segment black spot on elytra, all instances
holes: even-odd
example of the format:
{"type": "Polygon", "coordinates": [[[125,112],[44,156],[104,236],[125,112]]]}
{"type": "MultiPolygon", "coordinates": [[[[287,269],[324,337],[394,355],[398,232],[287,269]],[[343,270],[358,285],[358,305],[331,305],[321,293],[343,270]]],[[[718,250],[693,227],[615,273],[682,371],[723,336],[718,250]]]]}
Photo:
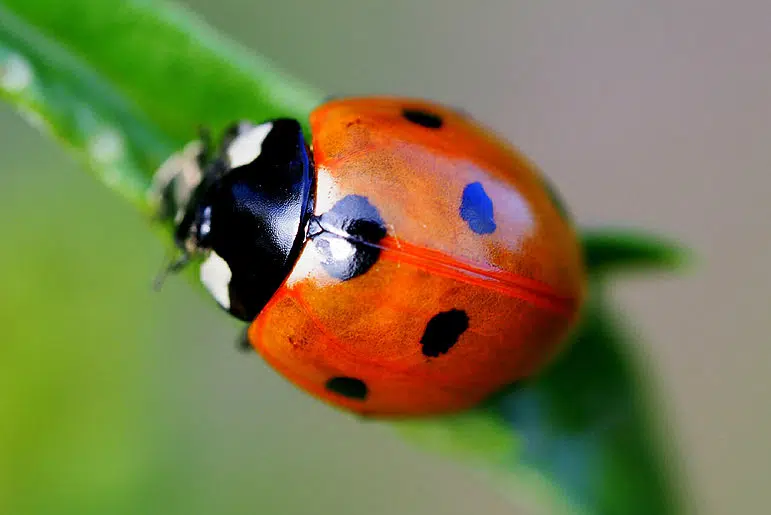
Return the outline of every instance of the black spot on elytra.
{"type": "Polygon", "coordinates": [[[248,331],[249,327],[247,326],[241,333],[237,341],[237,349],[244,353],[253,351],[254,349],[251,344],[248,331]]]}
{"type": "Polygon", "coordinates": [[[326,382],[325,386],[327,390],[350,399],[365,400],[368,394],[368,389],[366,385],[362,380],[350,377],[333,377],[326,382]]]}
{"type": "Polygon", "coordinates": [[[358,195],[348,195],[339,201],[327,212],[312,220],[309,236],[313,241],[316,251],[320,254],[322,266],[331,276],[341,280],[348,280],[366,273],[378,260],[381,250],[378,244],[386,235],[385,223],[376,207],[370,203],[366,197],[358,195]]]}
{"type": "Polygon", "coordinates": [[[443,124],[442,118],[435,114],[419,109],[406,108],[401,112],[404,118],[411,122],[426,128],[435,129],[439,129],[443,124]]]}
{"type": "Polygon", "coordinates": [[[439,313],[431,318],[427,325],[420,342],[422,346],[422,353],[428,357],[437,357],[442,354],[446,354],[457,342],[459,338],[469,327],[469,318],[465,311],[456,309],[451,310],[439,313]]]}
{"type": "Polygon", "coordinates": [[[496,224],[494,220],[493,203],[480,182],[474,182],[466,186],[463,191],[460,208],[460,215],[463,220],[466,221],[471,230],[478,234],[490,234],[494,232],[496,228],[496,224]]]}

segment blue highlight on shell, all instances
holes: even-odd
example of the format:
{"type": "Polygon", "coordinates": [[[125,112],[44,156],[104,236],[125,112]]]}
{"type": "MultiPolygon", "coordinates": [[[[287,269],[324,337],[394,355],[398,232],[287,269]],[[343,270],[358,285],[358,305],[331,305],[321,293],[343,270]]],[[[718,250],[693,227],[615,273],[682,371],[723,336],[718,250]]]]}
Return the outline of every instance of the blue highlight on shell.
{"type": "Polygon", "coordinates": [[[496,229],[496,224],[494,220],[493,203],[480,182],[469,183],[464,189],[460,207],[460,215],[463,220],[466,221],[471,230],[478,234],[492,234],[496,229]]]}

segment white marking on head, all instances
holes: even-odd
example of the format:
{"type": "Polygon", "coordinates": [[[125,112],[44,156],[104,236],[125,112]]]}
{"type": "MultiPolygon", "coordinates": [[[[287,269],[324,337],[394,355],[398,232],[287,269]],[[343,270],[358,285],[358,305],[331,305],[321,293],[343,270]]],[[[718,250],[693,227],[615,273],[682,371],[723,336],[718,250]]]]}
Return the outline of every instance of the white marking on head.
{"type": "Polygon", "coordinates": [[[231,142],[226,151],[231,167],[238,167],[249,164],[257,158],[261,153],[263,142],[272,129],[273,124],[269,122],[252,127],[238,136],[231,142]]]}
{"type": "Polygon", "coordinates": [[[208,291],[221,306],[226,309],[230,309],[230,304],[229,285],[232,277],[232,273],[226,261],[212,250],[209,255],[201,265],[200,270],[200,279],[208,291]]]}

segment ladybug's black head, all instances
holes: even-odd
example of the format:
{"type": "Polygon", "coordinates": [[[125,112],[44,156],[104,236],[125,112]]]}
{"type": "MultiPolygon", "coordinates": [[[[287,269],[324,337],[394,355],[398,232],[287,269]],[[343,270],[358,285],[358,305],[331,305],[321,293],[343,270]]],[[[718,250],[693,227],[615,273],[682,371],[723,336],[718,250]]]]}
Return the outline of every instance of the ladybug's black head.
{"type": "Polygon", "coordinates": [[[313,192],[312,160],[299,124],[296,120],[279,119],[257,125],[241,121],[227,131],[217,155],[210,157],[206,142],[190,150],[186,159],[178,158],[161,168],[156,177],[156,187],[162,209],[176,212],[175,241],[183,256],[170,267],[170,272],[179,269],[192,257],[201,255],[200,279],[221,307],[240,319],[250,322],[257,315],[288,275],[305,240],[307,222],[312,210],[313,192]],[[191,158],[197,162],[198,178],[193,177],[191,158]],[[187,164],[187,176],[182,170],[187,164]]]}

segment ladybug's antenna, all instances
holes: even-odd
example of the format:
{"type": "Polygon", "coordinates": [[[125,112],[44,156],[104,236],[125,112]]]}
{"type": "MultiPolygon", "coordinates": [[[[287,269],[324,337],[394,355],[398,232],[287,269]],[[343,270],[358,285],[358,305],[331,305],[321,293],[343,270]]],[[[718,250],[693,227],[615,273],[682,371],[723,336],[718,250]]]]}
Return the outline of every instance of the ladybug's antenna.
{"type": "Polygon", "coordinates": [[[190,255],[186,252],[185,252],[178,256],[174,252],[170,252],[167,257],[164,265],[153,281],[153,288],[156,292],[160,291],[167,277],[170,275],[178,272],[187,265],[190,260],[190,255]]]}

